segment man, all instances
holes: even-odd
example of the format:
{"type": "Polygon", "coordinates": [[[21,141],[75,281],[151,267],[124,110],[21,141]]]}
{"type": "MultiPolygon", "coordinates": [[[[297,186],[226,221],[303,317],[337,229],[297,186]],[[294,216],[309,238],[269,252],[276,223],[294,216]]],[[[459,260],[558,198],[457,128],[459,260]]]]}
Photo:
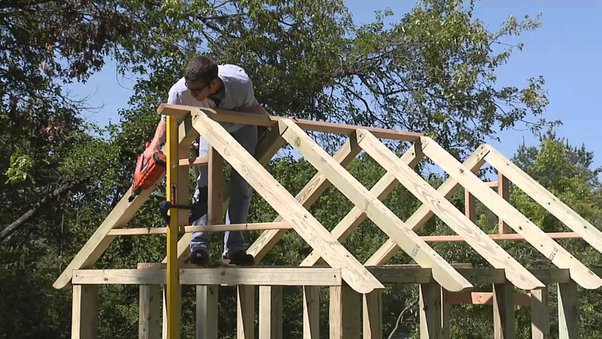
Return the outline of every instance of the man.
{"type": "MultiPolygon", "coordinates": [[[[256,101],[252,82],[243,69],[234,65],[218,65],[212,60],[205,56],[196,56],[189,61],[183,78],[173,85],[169,92],[168,103],[201,107],[216,107],[221,109],[269,115],[265,109],[256,101]]],[[[246,223],[252,190],[250,186],[236,171],[232,170],[230,178],[230,200],[226,217],[226,224],[246,223]]],[[[223,260],[236,265],[254,265],[254,256],[247,254],[245,240],[242,232],[225,232],[223,260]]],[[[207,221],[208,181],[208,168],[204,165],[200,171],[193,199],[191,217],[192,225],[206,225],[207,221]]],[[[229,123],[221,123],[225,128],[250,154],[254,155],[258,139],[258,126],[229,123]]],[[[198,232],[193,234],[190,247],[191,254],[190,262],[198,265],[207,266],[210,262],[210,234],[206,232],[198,232]]],[[[150,145],[145,152],[145,156],[151,156],[158,148],[165,137],[166,124],[164,115],[156,128],[154,137],[150,145]]],[[[208,154],[208,143],[202,136],[199,141],[199,156],[205,158],[208,154]]]]}

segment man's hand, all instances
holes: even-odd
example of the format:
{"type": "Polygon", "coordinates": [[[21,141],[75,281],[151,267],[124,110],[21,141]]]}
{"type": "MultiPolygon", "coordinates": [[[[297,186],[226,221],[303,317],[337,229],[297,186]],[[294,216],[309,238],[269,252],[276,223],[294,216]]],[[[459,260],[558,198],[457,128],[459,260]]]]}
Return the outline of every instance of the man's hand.
{"type": "Polygon", "coordinates": [[[153,148],[149,146],[150,147],[147,147],[143,153],[143,155],[144,159],[148,159],[152,157],[157,150],[157,148],[153,148]]]}

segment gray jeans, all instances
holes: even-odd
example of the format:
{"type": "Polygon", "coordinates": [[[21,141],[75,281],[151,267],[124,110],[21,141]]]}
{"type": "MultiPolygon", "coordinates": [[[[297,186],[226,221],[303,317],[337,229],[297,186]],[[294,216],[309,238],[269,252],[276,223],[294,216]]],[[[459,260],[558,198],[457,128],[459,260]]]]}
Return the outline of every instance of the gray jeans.
{"type": "MultiPolygon", "coordinates": [[[[247,220],[252,190],[251,186],[232,168],[230,175],[229,198],[228,210],[226,216],[226,224],[231,224],[246,223],[247,220]]],[[[207,225],[207,203],[208,169],[206,166],[202,166],[197,181],[195,192],[192,203],[191,219],[193,225],[207,225]]],[[[258,141],[258,131],[257,126],[251,125],[245,125],[239,129],[230,133],[251,155],[255,156],[255,151],[258,141]]],[[[224,255],[246,249],[246,245],[243,233],[240,231],[226,231],[224,239],[224,255]]],[[[190,246],[191,252],[197,250],[202,250],[209,254],[210,252],[210,232],[197,232],[193,234],[190,246]]],[[[208,142],[201,136],[199,146],[199,157],[205,157],[208,155],[208,142]]]]}

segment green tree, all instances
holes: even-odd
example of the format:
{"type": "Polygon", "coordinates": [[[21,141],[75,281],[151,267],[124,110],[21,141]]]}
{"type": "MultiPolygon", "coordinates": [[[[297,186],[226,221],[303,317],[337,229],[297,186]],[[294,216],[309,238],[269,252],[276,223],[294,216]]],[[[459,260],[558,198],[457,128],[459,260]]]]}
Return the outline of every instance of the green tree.
{"type": "MultiPolygon", "coordinates": [[[[0,218],[2,226],[2,286],[12,292],[0,304],[1,312],[15,315],[0,319],[1,337],[68,337],[69,328],[69,294],[49,289],[54,280],[130,186],[135,153],[151,135],[158,118],[154,109],[166,99],[167,90],[181,75],[186,60],[194,53],[209,53],[221,62],[239,63],[248,70],[254,80],[258,98],[272,113],[427,132],[451,150],[462,152],[501,130],[526,121],[536,129],[546,122],[541,117],[547,101],[541,78],[533,78],[525,88],[496,86],[495,70],[509,59],[513,48],[499,50],[497,44],[538,26],[537,20],[509,20],[498,31],[490,32],[473,16],[472,3],[425,1],[390,25],[383,23],[394,14],[384,11],[375,22],[356,28],[342,0],[154,1],[132,0],[102,1],[6,1],[0,4],[0,97],[0,123],[7,129],[0,136],[0,195],[7,204],[0,218]],[[138,79],[129,108],[121,111],[122,124],[98,131],[84,123],[79,112],[87,106],[60,89],[62,84],[84,80],[101,68],[107,56],[117,60],[121,72],[132,72],[138,79]]],[[[126,288],[102,289],[101,336],[135,337],[136,292],[126,288]]],[[[119,238],[100,260],[98,267],[132,267],[135,262],[161,260],[165,248],[160,238],[119,238]]],[[[313,211],[330,228],[347,206],[340,193],[330,189],[313,211]]],[[[302,167],[280,177],[294,190],[313,172],[305,163],[288,159],[271,165],[275,172],[302,167]]],[[[301,260],[293,253],[308,253],[309,249],[298,237],[290,236],[282,240],[287,247],[270,255],[272,262],[286,264],[301,260]]],[[[155,205],[163,193],[156,193],[131,223],[139,225],[160,225],[155,205]]],[[[358,245],[364,237],[376,246],[383,234],[369,232],[370,224],[348,240],[358,257],[367,257],[369,250],[358,245]]],[[[362,181],[369,182],[380,172],[367,162],[360,161],[352,165],[362,181]]],[[[402,190],[391,197],[392,206],[403,215],[413,200],[402,190]]],[[[258,220],[274,213],[257,199],[252,213],[258,220]]],[[[290,322],[291,331],[299,331],[294,322],[290,322]]],[[[223,315],[231,325],[232,315],[223,315]]],[[[290,309],[299,309],[292,301],[290,309]]]]}

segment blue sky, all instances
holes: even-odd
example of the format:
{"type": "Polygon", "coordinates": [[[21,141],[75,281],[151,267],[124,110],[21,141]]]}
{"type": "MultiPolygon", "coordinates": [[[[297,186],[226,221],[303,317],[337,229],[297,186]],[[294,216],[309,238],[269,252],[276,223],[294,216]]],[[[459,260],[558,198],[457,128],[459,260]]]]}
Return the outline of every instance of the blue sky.
{"type": "MultiPolygon", "coordinates": [[[[592,1],[529,1],[509,0],[488,1],[484,0],[476,3],[475,14],[490,30],[495,30],[511,15],[519,18],[541,14],[542,26],[537,30],[525,33],[517,39],[525,44],[522,51],[516,50],[508,64],[500,68],[497,74],[500,85],[523,86],[528,78],[541,75],[545,78],[549,101],[545,117],[562,120],[563,124],[557,128],[557,135],[568,139],[569,143],[574,146],[585,144],[587,149],[594,152],[594,167],[602,166],[602,145],[598,126],[602,121],[599,115],[601,105],[602,55],[602,2],[592,1]]],[[[72,86],[71,91],[80,97],[88,97],[91,106],[103,106],[98,111],[84,113],[85,117],[102,125],[119,122],[118,109],[126,107],[128,98],[133,94],[133,79],[117,75],[114,64],[108,64],[101,72],[95,75],[84,85],[72,86]]],[[[371,0],[348,0],[347,4],[358,24],[372,21],[376,10],[392,9],[398,18],[415,6],[415,1],[371,0]]],[[[528,145],[537,145],[537,139],[527,131],[516,130],[500,134],[501,142],[489,142],[510,158],[523,141],[528,145]]]]}

